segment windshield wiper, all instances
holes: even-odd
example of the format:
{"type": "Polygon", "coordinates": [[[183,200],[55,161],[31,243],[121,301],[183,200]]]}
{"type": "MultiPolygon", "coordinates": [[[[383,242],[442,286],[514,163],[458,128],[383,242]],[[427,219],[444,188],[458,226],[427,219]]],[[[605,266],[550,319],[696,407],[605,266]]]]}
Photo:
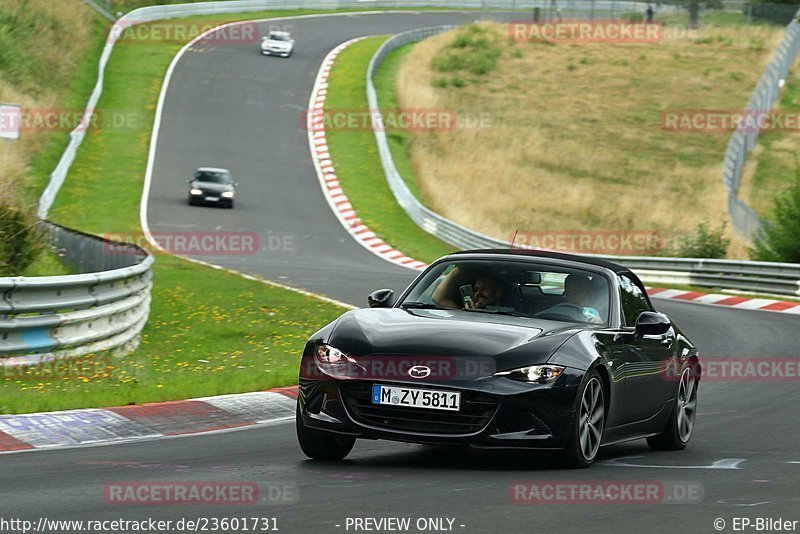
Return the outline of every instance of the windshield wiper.
{"type": "Polygon", "coordinates": [[[410,302],[406,302],[401,305],[401,308],[406,309],[437,309],[442,310],[440,309],[445,309],[433,303],[429,303],[417,302],[414,301],[410,302]]]}
{"type": "Polygon", "coordinates": [[[487,313],[499,315],[518,317],[528,317],[528,316],[516,311],[511,311],[499,310],[480,308],[464,308],[464,311],[475,312],[487,313]]]}

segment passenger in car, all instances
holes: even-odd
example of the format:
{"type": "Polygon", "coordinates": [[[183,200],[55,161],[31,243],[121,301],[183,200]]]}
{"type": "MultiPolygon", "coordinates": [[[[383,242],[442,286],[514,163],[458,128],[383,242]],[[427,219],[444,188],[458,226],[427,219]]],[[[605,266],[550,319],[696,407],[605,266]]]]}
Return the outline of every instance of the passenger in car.
{"type": "Polygon", "coordinates": [[[601,275],[595,275],[590,282],[591,288],[591,306],[597,310],[602,321],[604,322],[608,319],[609,306],[608,283],[601,275]]]}
{"type": "Polygon", "coordinates": [[[563,314],[567,313],[574,315],[577,307],[584,321],[592,323],[600,323],[604,322],[597,309],[592,306],[592,287],[588,276],[573,274],[566,277],[564,294],[565,302],[556,305],[542,312],[542,315],[549,314],[563,314]],[[570,312],[570,304],[572,307],[570,312]]]}
{"type": "Polygon", "coordinates": [[[470,276],[457,266],[450,272],[434,291],[432,297],[435,304],[444,308],[465,308],[490,309],[499,305],[503,294],[503,287],[499,280],[490,273],[478,273],[471,284],[469,280],[470,276]],[[467,284],[472,285],[472,303],[466,302],[457,303],[453,296],[458,294],[459,287],[467,284]]]}

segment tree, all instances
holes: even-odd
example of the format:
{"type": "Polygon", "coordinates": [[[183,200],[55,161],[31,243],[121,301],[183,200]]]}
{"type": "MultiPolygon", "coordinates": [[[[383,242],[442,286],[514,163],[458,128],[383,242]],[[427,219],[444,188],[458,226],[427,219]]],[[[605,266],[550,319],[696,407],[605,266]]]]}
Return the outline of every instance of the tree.
{"type": "Polygon", "coordinates": [[[749,251],[751,258],[757,260],[766,261],[800,263],[800,210],[800,165],[798,165],[793,182],[789,188],[775,200],[775,205],[770,215],[766,217],[762,228],[749,251]]]}
{"type": "Polygon", "coordinates": [[[712,229],[707,222],[702,222],[696,227],[694,235],[687,237],[683,243],[678,247],[677,255],[680,257],[695,258],[705,258],[718,259],[725,258],[731,240],[725,237],[726,223],[724,222],[716,229],[712,229]]]}

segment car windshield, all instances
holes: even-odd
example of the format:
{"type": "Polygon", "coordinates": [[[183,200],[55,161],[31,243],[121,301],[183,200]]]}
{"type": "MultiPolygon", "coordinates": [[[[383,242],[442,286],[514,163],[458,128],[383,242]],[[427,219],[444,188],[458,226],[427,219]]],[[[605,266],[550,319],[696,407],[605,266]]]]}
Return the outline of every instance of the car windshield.
{"type": "Polygon", "coordinates": [[[566,268],[532,261],[498,260],[456,260],[438,264],[416,283],[408,295],[399,305],[406,308],[437,308],[462,310],[466,312],[487,313],[579,323],[607,325],[609,317],[610,286],[607,278],[597,273],[579,269],[566,268]]]}
{"type": "Polygon", "coordinates": [[[289,41],[289,37],[287,35],[283,34],[278,34],[272,33],[274,34],[270,34],[270,40],[277,41],[285,41],[283,42],[289,41]]]}
{"type": "Polygon", "coordinates": [[[209,171],[198,171],[195,176],[196,181],[211,183],[224,184],[231,184],[231,178],[230,174],[225,172],[209,171]]]}

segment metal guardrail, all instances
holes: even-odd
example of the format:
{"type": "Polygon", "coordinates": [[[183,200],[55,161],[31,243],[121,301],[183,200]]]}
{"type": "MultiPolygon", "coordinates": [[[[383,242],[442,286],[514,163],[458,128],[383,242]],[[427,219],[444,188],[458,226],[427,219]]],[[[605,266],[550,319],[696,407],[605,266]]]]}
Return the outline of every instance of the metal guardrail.
{"type": "MultiPolygon", "coordinates": [[[[756,144],[760,132],[757,121],[754,127],[741,128],[732,134],[725,151],[723,170],[723,180],[729,194],[728,209],[734,229],[747,237],[754,237],[761,227],[762,223],[757,213],[737,196],[747,156],[756,144]]],[[[756,117],[769,112],[779,97],[782,84],[800,52],[800,25],[796,17],[800,16],[800,9],[787,27],[783,38],[775,53],[758,82],[746,105],[746,112],[756,117]]]]}
{"type": "Polygon", "coordinates": [[[81,274],[47,277],[0,277],[0,366],[24,365],[112,350],[123,352],[135,349],[149,313],[153,257],[138,246],[110,241],[75,231],[47,222],[41,222],[54,245],[62,253],[64,263],[81,274]]]}
{"type": "MultiPolygon", "coordinates": [[[[700,259],[594,255],[626,266],[634,270],[647,283],[684,284],[703,287],[714,287],[788,295],[800,296],[800,264],[700,259]]],[[[390,188],[398,203],[415,223],[427,232],[456,247],[464,249],[485,248],[509,248],[509,242],[478,233],[440,215],[423,205],[413,194],[401,176],[394,162],[385,131],[380,122],[380,114],[372,113],[376,120],[373,128],[382,165],[390,188]]],[[[418,41],[454,28],[453,26],[440,26],[409,31],[398,34],[385,42],[371,60],[367,74],[367,97],[370,110],[379,110],[380,106],[374,84],[374,74],[390,52],[406,44],[418,41]]]]}

